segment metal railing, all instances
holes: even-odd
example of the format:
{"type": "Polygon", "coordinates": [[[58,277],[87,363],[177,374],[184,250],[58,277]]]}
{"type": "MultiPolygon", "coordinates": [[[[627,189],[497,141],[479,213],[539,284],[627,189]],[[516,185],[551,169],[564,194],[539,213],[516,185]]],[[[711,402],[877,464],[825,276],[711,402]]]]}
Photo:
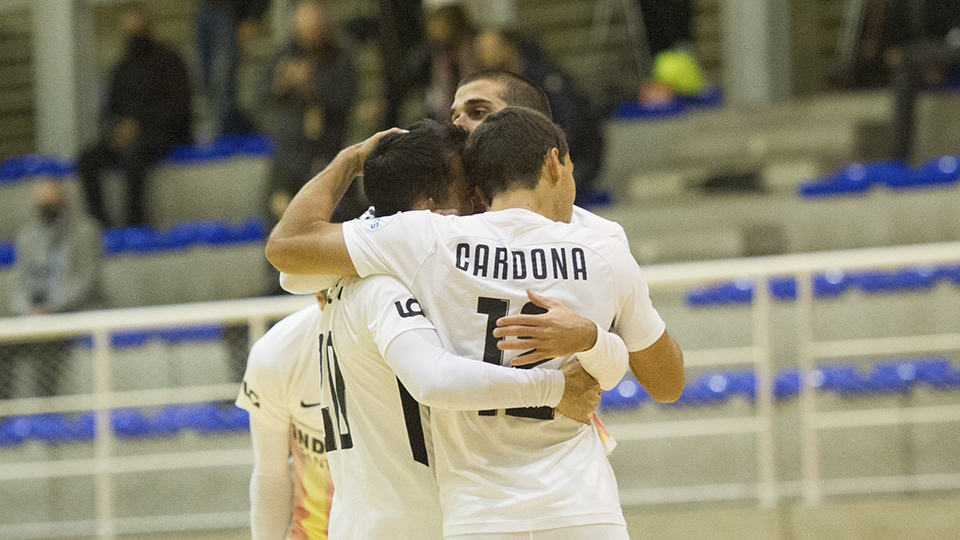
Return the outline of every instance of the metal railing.
{"type": "Polygon", "coordinates": [[[960,243],[934,243],[921,245],[750,258],[710,262],[660,265],[644,269],[652,291],[723,280],[748,279],[753,283],[752,319],[753,341],[752,346],[684,351],[686,367],[753,364],[756,370],[757,390],[755,416],[683,420],[649,423],[607,424],[616,439],[625,441],[721,435],[752,434],[756,436],[758,455],[758,483],[722,484],[661,488],[644,488],[620,490],[623,504],[643,504],[745,499],[756,498],[765,507],[775,506],[782,497],[800,495],[806,505],[819,505],[824,494],[859,494],[931,489],[960,489],[960,474],[936,474],[866,478],[821,479],[818,434],[821,430],[866,426],[960,421],[960,405],[902,409],[871,409],[848,411],[818,411],[816,389],[811,379],[818,359],[881,354],[907,354],[960,349],[960,334],[931,335],[824,341],[816,342],[813,335],[813,278],[816,272],[893,268],[960,262],[960,243]],[[801,400],[802,481],[778,481],[775,467],[773,373],[771,343],[769,278],[794,275],[797,279],[796,332],[798,344],[797,364],[802,371],[801,400]]]}
{"type": "MultiPolygon", "coordinates": [[[[934,474],[871,478],[827,479],[820,478],[818,435],[821,431],[866,426],[960,421],[960,405],[830,412],[818,411],[814,385],[803,384],[800,397],[803,478],[799,481],[778,481],[775,461],[773,369],[771,339],[771,301],[767,283],[770,276],[797,276],[796,333],[799,343],[798,366],[808,375],[815,370],[817,358],[875,354],[897,354],[960,349],[960,334],[815,342],[812,331],[813,279],[814,272],[926,265],[960,262],[960,242],[656,266],[644,269],[652,291],[738,278],[750,277],[755,285],[752,312],[753,341],[749,346],[685,351],[687,367],[753,364],[757,377],[756,414],[726,418],[701,418],[670,421],[610,423],[609,428],[620,442],[740,434],[757,438],[757,482],[679,487],[621,489],[624,505],[756,498],[764,506],[773,506],[785,496],[801,496],[806,504],[817,505],[825,494],[867,493],[925,489],[960,489],[960,474],[934,474]]],[[[6,319],[0,319],[0,342],[93,334],[93,394],[0,401],[2,416],[51,412],[95,411],[97,426],[110,426],[110,410],[123,407],[140,407],[235,398],[238,385],[230,384],[118,392],[112,387],[110,333],[115,331],[206,323],[247,324],[251,343],[264,333],[269,323],[311,303],[310,297],[281,297],[273,298],[6,319]]],[[[105,540],[122,533],[246,525],[246,515],[241,512],[185,516],[123,517],[115,516],[114,476],[123,473],[251,464],[252,457],[248,449],[223,449],[147,455],[116,455],[113,429],[96,429],[93,458],[52,461],[0,463],[0,480],[31,480],[72,476],[95,477],[96,522],[42,523],[20,525],[0,531],[0,538],[49,537],[54,524],[61,535],[94,534],[105,540]]]]}

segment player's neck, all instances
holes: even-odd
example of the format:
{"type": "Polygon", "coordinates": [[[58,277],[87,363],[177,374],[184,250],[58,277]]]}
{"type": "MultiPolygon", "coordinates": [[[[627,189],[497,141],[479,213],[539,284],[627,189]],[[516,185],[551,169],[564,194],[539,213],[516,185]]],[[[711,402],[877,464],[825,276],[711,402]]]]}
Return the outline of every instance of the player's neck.
{"type": "Polygon", "coordinates": [[[500,193],[491,200],[490,211],[513,209],[524,209],[534,212],[555,221],[570,223],[572,208],[563,209],[554,198],[549,197],[541,190],[530,190],[518,189],[500,193]]]}

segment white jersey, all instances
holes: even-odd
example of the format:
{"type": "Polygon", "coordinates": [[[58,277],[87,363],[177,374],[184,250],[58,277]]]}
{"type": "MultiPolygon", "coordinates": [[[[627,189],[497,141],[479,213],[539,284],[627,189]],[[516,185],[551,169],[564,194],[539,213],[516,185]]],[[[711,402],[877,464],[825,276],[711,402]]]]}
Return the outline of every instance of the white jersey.
{"type": "Polygon", "coordinates": [[[628,247],[628,240],[625,231],[619,223],[602,217],[578,206],[574,206],[571,219],[571,223],[585,227],[605,236],[610,237],[622,243],[628,247]]]}
{"type": "Polygon", "coordinates": [[[252,418],[275,430],[288,432],[294,472],[294,501],[292,525],[288,537],[294,540],[325,539],[333,491],[324,450],[323,418],[320,411],[319,362],[318,338],[321,311],[318,302],[285,318],[275,325],[252,347],[239,396],[236,401],[237,406],[248,411],[252,418]]]}
{"type": "Polygon", "coordinates": [[[408,290],[393,278],[379,276],[363,280],[356,277],[346,278],[328,293],[328,302],[321,320],[321,399],[327,436],[326,441],[327,456],[336,489],[330,516],[330,537],[339,540],[440,540],[442,523],[437,485],[431,465],[433,460],[428,411],[410,396],[382,357],[392,339],[409,330],[434,328],[408,290]]]}
{"type": "MultiPolygon", "coordinates": [[[[411,289],[438,331],[445,348],[456,355],[508,366],[513,355],[498,350],[492,331],[499,316],[537,310],[527,299],[526,288],[561,301],[577,313],[606,328],[613,326],[632,352],[647,348],[663,334],[665,324],[651,304],[645,278],[623,242],[576,225],[555,222],[528,210],[513,209],[463,217],[442,216],[421,210],[370,220],[344,223],[343,233],[352,261],[360,275],[393,274],[411,289]]],[[[590,524],[624,524],[616,482],[595,428],[558,415],[548,408],[495,411],[450,411],[433,409],[431,416],[445,535],[531,531],[590,524]]],[[[570,358],[549,360],[541,366],[557,368],[570,358]]]]}

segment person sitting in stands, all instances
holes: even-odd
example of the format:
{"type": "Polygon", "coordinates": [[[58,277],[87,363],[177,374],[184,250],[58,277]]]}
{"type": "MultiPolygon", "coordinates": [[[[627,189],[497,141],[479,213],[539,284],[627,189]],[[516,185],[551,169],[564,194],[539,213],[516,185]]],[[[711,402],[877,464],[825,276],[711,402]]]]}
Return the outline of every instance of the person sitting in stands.
{"type": "Polygon", "coordinates": [[[113,70],[108,83],[106,108],[103,120],[104,130],[99,143],[81,154],[78,161],[78,171],[90,213],[104,226],[121,225],[111,220],[104,205],[101,186],[102,173],[109,167],[118,166],[126,176],[126,217],[122,225],[146,224],[147,215],[144,198],[145,180],[148,169],[167,154],[174,146],[192,143],[191,110],[191,92],[187,67],[179,55],[153,38],[151,19],[144,3],[133,3],[125,7],[120,17],[119,29],[126,42],[125,53],[113,70]]]}

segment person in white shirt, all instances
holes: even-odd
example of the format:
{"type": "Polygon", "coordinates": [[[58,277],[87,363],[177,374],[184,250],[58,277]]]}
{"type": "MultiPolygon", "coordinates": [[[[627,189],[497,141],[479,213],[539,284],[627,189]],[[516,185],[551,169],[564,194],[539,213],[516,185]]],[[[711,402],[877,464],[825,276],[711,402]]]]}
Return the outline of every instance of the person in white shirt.
{"type": "Polygon", "coordinates": [[[320,328],[321,305],[315,304],[286,317],[271,328],[252,348],[236,405],[249,412],[254,455],[254,467],[250,485],[251,515],[251,531],[253,540],[326,540],[328,520],[333,493],[333,488],[324,447],[323,419],[320,408],[319,365],[319,351],[316,343],[320,328]],[[288,463],[292,456],[292,468],[288,463]]]}
{"type": "MultiPolygon", "coordinates": [[[[342,225],[329,223],[329,213],[348,183],[361,168],[358,156],[346,155],[301,190],[267,243],[267,257],[279,270],[290,273],[391,274],[408,286],[437,327],[444,347],[462,356],[492,364],[517,365],[535,360],[545,367],[561,368],[570,358],[541,359],[541,349],[521,360],[503,352],[494,333],[499,317],[524,311],[530,287],[560,300],[604,329],[613,326],[628,346],[631,364],[646,365],[646,379],[641,381],[655,400],[675,401],[683,388],[682,356],[650,302],[645,280],[624,243],[570,223],[575,189],[563,134],[543,115],[527,109],[508,108],[487,118],[468,141],[465,170],[491,200],[491,212],[463,218],[413,212],[342,225]]],[[[432,410],[438,479],[443,507],[445,537],[467,538],[558,538],[627,538],[615,481],[595,430],[542,408],[469,411],[432,410]]],[[[610,375],[599,365],[598,381],[610,375]]],[[[368,169],[364,183],[374,179],[368,169]]],[[[523,345],[541,348],[528,340],[523,345]]]]}

